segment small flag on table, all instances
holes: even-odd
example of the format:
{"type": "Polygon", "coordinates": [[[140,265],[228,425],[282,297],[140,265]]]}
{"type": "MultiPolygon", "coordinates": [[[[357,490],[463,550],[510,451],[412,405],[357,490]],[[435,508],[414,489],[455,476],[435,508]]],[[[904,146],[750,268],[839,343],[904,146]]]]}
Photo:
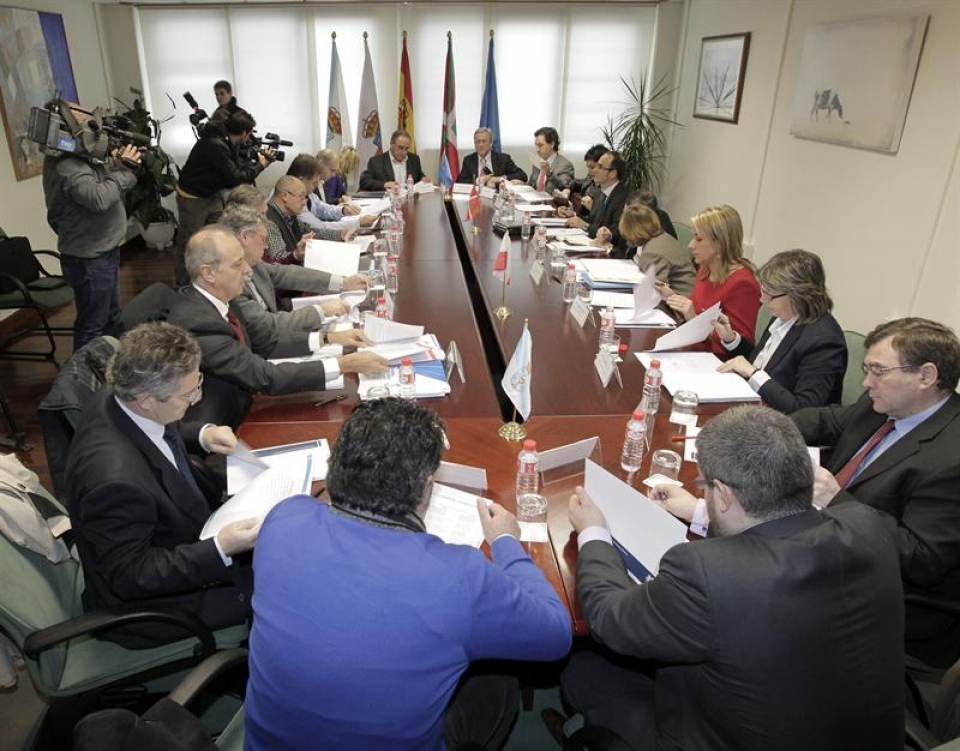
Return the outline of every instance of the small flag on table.
{"type": "Polygon", "coordinates": [[[528,420],[531,410],[532,347],[532,338],[526,323],[523,332],[501,382],[504,391],[524,420],[528,420]]]}
{"type": "Polygon", "coordinates": [[[493,269],[493,275],[504,282],[505,284],[509,285],[511,280],[510,271],[510,263],[509,254],[512,243],[509,233],[505,232],[501,244],[493,269]]]}
{"type": "Polygon", "coordinates": [[[471,189],[468,205],[468,211],[466,216],[466,220],[476,222],[481,210],[481,203],[475,182],[471,189]]]}

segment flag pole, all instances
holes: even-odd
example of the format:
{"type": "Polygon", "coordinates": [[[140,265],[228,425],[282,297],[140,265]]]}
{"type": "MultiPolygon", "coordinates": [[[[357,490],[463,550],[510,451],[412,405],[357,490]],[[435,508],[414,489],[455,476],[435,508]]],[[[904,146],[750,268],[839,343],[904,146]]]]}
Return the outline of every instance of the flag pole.
{"type": "Polygon", "coordinates": [[[506,289],[507,285],[506,274],[502,281],[502,290],[501,305],[494,309],[494,313],[499,320],[504,321],[510,317],[513,311],[506,305],[506,289]]]}
{"type": "MultiPolygon", "coordinates": [[[[528,433],[524,427],[517,422],[518,409],[514,403],[513,410],[513,419],[503,424],[498,431],[498,435],[506,440],[515,442],[524,439],[528,433]]],[[[524,320],[524,330],[528,329],[528,319],[524,320]]]]}

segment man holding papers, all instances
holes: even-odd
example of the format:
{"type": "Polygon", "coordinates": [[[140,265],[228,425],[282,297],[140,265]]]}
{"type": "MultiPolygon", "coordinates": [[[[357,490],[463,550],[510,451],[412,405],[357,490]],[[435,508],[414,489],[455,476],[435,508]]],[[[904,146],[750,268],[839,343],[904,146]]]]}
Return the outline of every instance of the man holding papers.
{"type": "Polygon", "coordinates": [[[517,678],[470,664],[485,659],[552,661],[567,655],[571,640],[571,618],[556,592],[521,546],[516,518],[499,505],[476,501],[492,561],[472,546],[447,544],[425,531],[423,520],[446,436],[438,416],[412,401],[388,398],[361,403],[344,424],[331,455],[327,477],[330,505],[304,494],[285,500],[268,515],[259,541],[256,562],[255,624],[250,639],[250,676],[246,697],[246,744],[249,751],[281,751],[312,748],[400,751],[418,749],[502,748],[518,710],[517,678]]]}
{"type": "Polygon", "coordinates": [[[586,221],[578,217],[567,218],[567,226],[586,230],[591,239],[598,237],[598,232],[602,229],[606,230],[601,234],[602,239],[616,247],[620,247],[622,242],[619,232],[619,223],[628,193],[626,186],[620,180],[627,166],[623,158],[618,152],[609,151],[600,156],[594,171],[596,184],[600,191],[596,197],[591,213],[586,221]]]}
{"type": "MultiPolygon", "coordinates": [[[[90,608],[103,608],[133,601],[191,612],[213,629],[243,623],[247,615],[250,585],[249,566],[234,565],[231,557],[253,548],[260,529],[256,518],[229,523],[215,538],[199,541],[199,533],[212,511],[192,475],[185,448],[229,455],[237,441],[229,427],[179,422],[190,405],[202,399],[203,376],[199,371],[201,355],[197,342],[182,329],[165,323],[147,323],[126,332],[106,374],[109,386],[86,406],[70,450],[66,474],[69,510],[85,578],[84,604],[90,608]]],[[[182,629],[147,622],[102,635],[131,647],[145,647],[184,638],[182,629]]]]}
{"type": "Polygon", "coordinates": [[[712,539],[673,546],[661,559],[657,577],[639,586],[629,578],[600,511],[581,489],[570,500],[570,518],[578,534],[577,595],[593,636],[606,649],[576,653],[561,678],[565,699],[592,724],[608,726],[638,749],[710,749],[714,751],[844,751],[854,745],[874,751],[900,751],[903,745],[902,634],[903,607],[895,540],[880,514],[857,503],[824,514],[812,508],[813,472],[802,437],[789,418],[766,408],[744,407],[729,410],[709,421],[696,439],[712,539]]]}
{"type": "Polygon", "coordinates": [[[464,157],[457,179],[458,183],[470,184],[479,178],[481,185],[495,186],[505,180],[510,181],[516,180],[526,182],[526,173],[515,164],[509,154],[493,151],[494,133],[489,127],[481,126],[474,133],[475,152],[464,157]]]}
{"type": "Polygon", "coordinates": [[[327,382],[337,380],[342,373],[386,372],[388,362],[377,355],[362,352],[297,362],[272,363],[269,358],[301,358],[318,351],[322,344],[317,331],[306,338],[286,335],[256,319],[247,319],[234,301],[243,294],[245,277],[251,273],[240,244],[229,230],[214,225],[197,232],[188,245],[187,264],[191,285],[183,289],[167,314],[167,320],[191,332],[199,341],[203,355],[201,366],[206,378],[208,396],[191,411],[192,418],[236,426],[244,419],[254,393],[281,394],[324,389],[327,382]]]}
{"type": "Polygon", "coordinates": [[[307,188],[302,180],[290,175],[284,175],[277,182],[267,207],[268,231],[268,245],[263,255],[263,260],[268,263],[302,265],[307,241],[314,238],[337,241],[350,239],[356,231],[352,229],[319,229],[312,231],[298,219],[306,204],[307,188]]]}

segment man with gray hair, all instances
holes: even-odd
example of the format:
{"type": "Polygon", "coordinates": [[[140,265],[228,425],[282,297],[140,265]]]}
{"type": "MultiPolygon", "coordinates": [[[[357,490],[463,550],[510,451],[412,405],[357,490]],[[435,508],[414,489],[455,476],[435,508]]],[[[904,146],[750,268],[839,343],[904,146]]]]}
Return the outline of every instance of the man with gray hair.
{"type": "MultiPolygon", "coordinates": [[[[108,388],[95,396],[85,408],[69,453],[66,471],[69,510],[85,578],[84,602],[87,608],[103,608],[140,600],[193,612],[213,630],[245,621],[249,604],[249,567],[234,566],[232,557],[253,548],[259,532],[259,519],[248,519],[227,524],[214,538],[199,541],[200,531],[212,511],[191,470],[186,451],[231,454],[237,441],[230,427],[179,422],[188,408],[202,398],[201,352],[196,340],[181,328],[160,322],[143,324],[125,333],[107,371],[108,388]]],[[[186,636],[181,630],[150,621],[103,635],[132,647],[147,647],[186,636]]]]}
{"type": "MultiPolygon", "coordinates": [[[[812,506],[813,470],[801,434],[788,417],[764,407],[738,407],[710,419],[697,438],[698,461],[710,522],[710,539],[675,546],[664,554],[655,578],[638,586],[628,575],[601,513],[581,487],[570,499],[570,518],[578,535],[577,594],[591,632],[604,649],[577,653],[563,673],[562,686],[566,701],[592,725],[604,725],[622,735],[633,748],[711,749],[715,751],[840,751],[854,745],[874,751],[901,751],[904,736],[902,677],[903,608],[896,543],[877,511],[852,503],[822,513],[812,506]]],[[[671,509],[697,501],[683,489],[660,486],[652,492],[671,509]]],[[[555,729],[561,725],[555,712],[549,714],[555,729]]]]}
{"type": "Polygon", "coordinates": [[[479,178],[482,185],[496,186],[504,180],[526,182],[527,174],[515,164],[509,154],[492,150],[496,136],[490,128],[481,125],[474,133],[475,152],[464,157],[457,180],[457,182],[471,184],[479,178]]]}

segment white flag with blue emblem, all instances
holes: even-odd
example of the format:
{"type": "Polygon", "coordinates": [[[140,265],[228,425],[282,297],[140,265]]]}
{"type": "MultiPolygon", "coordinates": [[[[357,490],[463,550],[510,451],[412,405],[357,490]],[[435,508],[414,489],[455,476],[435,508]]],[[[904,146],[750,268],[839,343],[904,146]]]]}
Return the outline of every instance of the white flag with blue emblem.
{"type": "Polygon", "coordinates": [[[525,323],[523,332],[512,357],[507,367],[501,383],[505,392],[524,419],[528,419],[531,409],[532,346],[532,338],[527,325],[525,323]]]}

